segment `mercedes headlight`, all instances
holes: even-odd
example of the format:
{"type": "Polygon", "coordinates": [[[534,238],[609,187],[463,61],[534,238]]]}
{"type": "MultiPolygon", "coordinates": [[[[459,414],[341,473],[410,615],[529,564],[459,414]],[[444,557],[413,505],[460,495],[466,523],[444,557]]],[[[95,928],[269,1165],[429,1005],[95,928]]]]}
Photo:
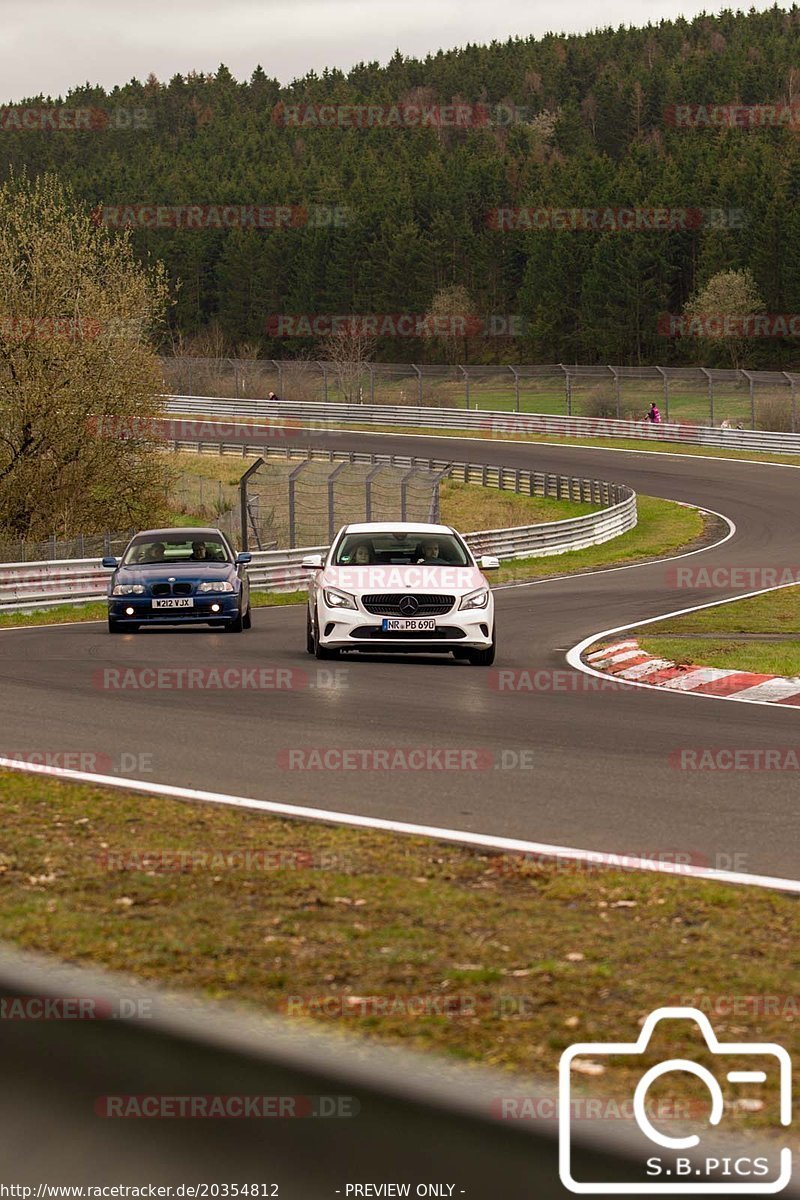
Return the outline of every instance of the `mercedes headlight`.
{"type": "Polygon", "coordinates": [[[347,593],[334,589],[324,589],[323,593],[326,605],[331,608],[357,609],[357,606],[354,597],[347,593]]]}
{"type": "Polygon", "coordinates": [[[483,609],[487,607],[489,599],[489,590],[485,588],[481,588],[463,597],[459,605],[459,610],[470,610],[483,609]]]}

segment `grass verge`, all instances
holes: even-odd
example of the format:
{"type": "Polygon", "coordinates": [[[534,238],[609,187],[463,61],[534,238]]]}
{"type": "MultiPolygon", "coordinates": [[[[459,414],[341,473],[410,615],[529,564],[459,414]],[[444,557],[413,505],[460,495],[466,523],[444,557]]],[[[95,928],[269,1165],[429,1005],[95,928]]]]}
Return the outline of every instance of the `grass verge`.
{"type": "MultiPolygon", "coordinates": [[[[66,622],[82,622],[105,621],[107,617],[107,606],[105,601],[80,605],[64,605],[49,609],[27,612],[0,613],[0,629],[4,628],[58,624],[66,622]]],[[[305,602],[307,592],[275,593],[254,590],[251,593],[251,604],[253,608],[280,606],[305,602]]]]}
{"type": "MultiPolygon", "coordinates": [[[[0,774],[0,806],[5,834],[0,866],[0,937],[23,948],[51,953],[72,963],[103,966],[163,986],[227,1000],[460,1058],[545,1077],[554,1083],[559,1053],[575,1040],[633,1040],[645,1014],[669,1001],[691,1001],[708,1011],[722,1040],[775,1040],[791,1051],[797,1028],[792,1005],[762,1005],[757,998],[787,996],[797,944],[797,901],[783,894],[674,877],[525,860],[370,831],[300,823],[222,807],[207,807],[5,772],[0,774]]],[[[586,1082],[594,1094],[628,1099],[641,1072],[638,1064],[586,1082]]],[[[693,1041],[682,1026],[673,1028],[669,1051],[693,1058],[693,1041]]],[[[756,1119],[765,1129],[775,1122],[775,1093],[756,1119]]]]}
{"type": "Polygon", "coordinates": [[[520,559],[504,564],[499,572],[493,573],[492,582],[523,581],[620,565],[666,556],[697,545],[703,537],[706,525],[698,510],[653,497],[637,496],[638,522],[635,529],[612,541],[573,552],[542,558],[520,559]]]}
{"type": "Polygon", "coordinates": [[[800,587],[787,587],[757,596],[709,608],[648,626],[647,631],[639,640],[643,648],[652,654],[678,662],[769,674],[800,676],[800,587]],[[797,634],[797,638],[769,639],[774,634],[797,634]],[[748,635],[745,640],[736,636],[742,634],[748,635]]]}

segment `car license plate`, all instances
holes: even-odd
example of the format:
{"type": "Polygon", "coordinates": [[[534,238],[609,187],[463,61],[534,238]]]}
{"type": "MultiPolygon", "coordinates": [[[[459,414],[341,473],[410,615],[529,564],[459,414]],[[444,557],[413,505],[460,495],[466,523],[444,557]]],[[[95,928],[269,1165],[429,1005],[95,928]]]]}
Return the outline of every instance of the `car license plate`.
{"type": "Polygon", "coordinates": [[[168,598],[152,599],[152,608],[157,609],[194,608],[194,598],[184,598],[170,597],[168,598]]]}
{"type": "Polygon", "coordinates": [[[404,618],[400,619],[384,618],[382,622],[382,631],[435,631],[436,627],[436,623],[434,619],[422,618],[404,618]]]}

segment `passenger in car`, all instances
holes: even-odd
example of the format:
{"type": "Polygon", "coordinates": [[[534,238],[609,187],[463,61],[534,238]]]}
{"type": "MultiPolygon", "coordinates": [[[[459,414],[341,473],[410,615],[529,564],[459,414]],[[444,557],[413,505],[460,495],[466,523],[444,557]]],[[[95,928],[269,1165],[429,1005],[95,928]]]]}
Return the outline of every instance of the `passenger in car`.
{"type": "Polygon", "coordinates": [[[435,540],[429,540],[422,544],[422,556],[418,561],[431,565],[446,565],[446,560],[440,557],[440,549],[439,542],[435,540]]]}

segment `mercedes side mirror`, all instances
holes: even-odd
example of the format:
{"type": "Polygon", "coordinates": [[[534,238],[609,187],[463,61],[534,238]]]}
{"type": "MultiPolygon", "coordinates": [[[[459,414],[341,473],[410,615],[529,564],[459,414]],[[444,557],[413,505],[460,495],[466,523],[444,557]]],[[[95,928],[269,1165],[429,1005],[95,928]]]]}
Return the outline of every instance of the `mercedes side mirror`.
{"type": "Polygon", "coordinates": [[[302,566],[305,568],[314,570],[321,569],[323,565],[323,556],[320,554],[305,555],[302,560],[302,566]]]}
{"type": "Polygon", "coordinates": [[[500,562],[498,557],[489,555],[485,555],[480,558],[479,563],[480,569],[484,571],[489,570],[495,570],[500,568],[500,562]]]}

